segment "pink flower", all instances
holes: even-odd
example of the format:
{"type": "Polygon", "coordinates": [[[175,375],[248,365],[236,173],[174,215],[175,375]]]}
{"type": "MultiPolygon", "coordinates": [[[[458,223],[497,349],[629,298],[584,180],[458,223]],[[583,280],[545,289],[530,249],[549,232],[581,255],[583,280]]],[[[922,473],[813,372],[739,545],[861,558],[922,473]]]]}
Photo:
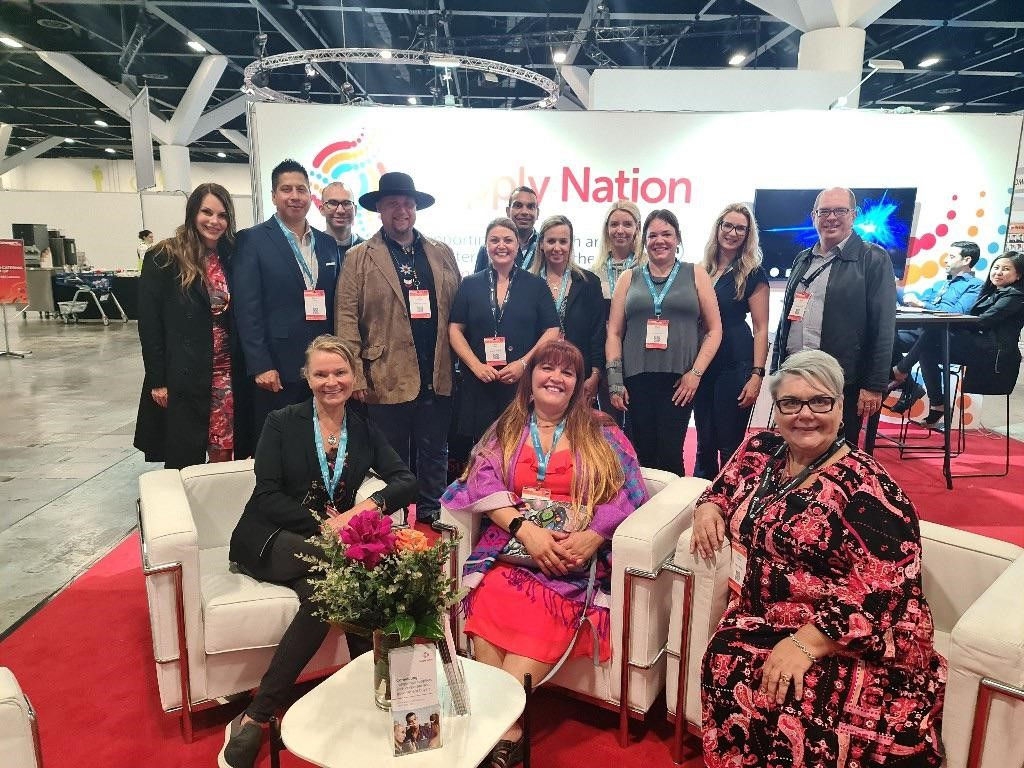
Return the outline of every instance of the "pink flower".
{"type": "Polygon", "coordinates": [[[396,536],[392,531],[392,521],[390,517],[383,516],[375,510],[367,510],[356,515],[349,521],[349,525],[341,531],[340,539],[346,546],[345,553],[348,558],[362,564],[367,569],[374,569],[382,558],[394,551],[396,536]]]}

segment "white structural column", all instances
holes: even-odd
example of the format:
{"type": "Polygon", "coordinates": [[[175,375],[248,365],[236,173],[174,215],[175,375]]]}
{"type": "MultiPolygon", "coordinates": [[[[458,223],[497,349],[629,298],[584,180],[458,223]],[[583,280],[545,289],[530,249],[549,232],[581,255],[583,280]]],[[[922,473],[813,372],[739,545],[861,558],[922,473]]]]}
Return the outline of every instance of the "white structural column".
{"type": "Polygon", "coordinates": [[[55,136],[43,140],[12,156],[3,160],[0,164],[0,175],[4,174],[25,162],[41,155],[62,143],[64,139],[63,137],[55,136]]]}
{"type": "Polygon", "coordinates": [[[0,123],[0,161],[6,156],[7,149],[12,133],[13,126],[10,124],[0,123]]]}
{"type": "Polygon", "coordinates": [[[159,154],[165,191],[182,191],[187,193],[192,191],[189,151],[186,146],[170,144],[159,145],[159,154]]]}
{"type": "Polygon", "coordinates": [[[217,55],[204,58],[168,124],[169,142],[160,146],[159,153],[165,191],[191,191],[190,158],[187,144],[191,141],[198,123],[203,116],[203,111],[229,61],[225,56],[217,55]]]}
{"type": "Polygon", "coordinates": [[[224,128],[218,130],[222,135],[239,149],[248,154],[250,153],[250,146],[248,138],[240,132],[232,129],[222,129],[224,128]]]}

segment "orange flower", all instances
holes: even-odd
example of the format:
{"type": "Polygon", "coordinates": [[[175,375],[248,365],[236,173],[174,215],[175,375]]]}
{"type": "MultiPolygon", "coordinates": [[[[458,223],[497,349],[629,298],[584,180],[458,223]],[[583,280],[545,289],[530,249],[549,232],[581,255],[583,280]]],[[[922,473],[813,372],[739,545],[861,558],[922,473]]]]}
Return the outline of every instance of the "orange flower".
{"type": "Polygon", "coordinates": [[[397,530],[396,545],[397,551],[422,552],[428,550],[430,546],[426,536],[422,532],[409,528],[397,530]]]}

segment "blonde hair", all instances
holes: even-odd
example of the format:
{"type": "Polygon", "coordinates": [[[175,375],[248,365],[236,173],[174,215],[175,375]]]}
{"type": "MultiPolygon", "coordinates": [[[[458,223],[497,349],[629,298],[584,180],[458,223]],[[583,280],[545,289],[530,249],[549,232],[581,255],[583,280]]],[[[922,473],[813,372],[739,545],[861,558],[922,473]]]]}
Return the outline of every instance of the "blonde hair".
{"type": "Polygon", "coordinates": [[[575,262],[574,235],[574,229],[570,220],[565,215],[555,215],[547,218],[543,221],[538,231],[537,245],[536,250],[540,257],[533,260],[530,266],[530,272],[540,275],[542,267],[547,267],[547,256],[543,248],[543,242],[546,231],[557,226],[566,226],[569,231],[569,248],[568,267],[570,271],[582,275],[583,271],[575,262]]]}
{"type": "MultiPolygon", "coordinates": [[[[567,340],[555,340],[543,344],[532,356],[520,381],[515,398],[483,436],[473,452],[474,457],[483,455],[482,447],[496,439],[506,474],[510,476],[514,468],[510,464],[532,413],[532,373],[537,366],[547,364],[572,368],[576,374],[576,384],[565,412],[565,435],[573,452],[575,463],[570,499],[572,504],[580,513],[580,526],[589,525],[596,507],[609,501],[617,495],[625,481],[625,473],[612,447],[602,432],[602,426],[612,424],[609,417],[590,408],[583,397],[584,366],[582,352],[567,340]]],[[[475,457],[462,476],[464,480],[474,470],[475,457]]]]}
{"type": "Polygon", "coordinates": [[[599,243],[598,252],[590,269],[600,276],[609,258],[612,249],[611,242],[608,236],[608,226],[611,216],[617,211],[626,211],[633,219],[636,225],[636,231],[634,236],[633,251],[636,267],[646,262],[646,254],[640,233],[641,229],[641,214],[638,206],[629,200],[621,199],[612,204],[606,213],[599,243]]]}
{"type": "Polygon", "coordinates": [[[352,351],[339,337],[329,334],[323,334],[314,338],[305,350],[305,361],[300,371],[302,379],[308,379],[308,371],[310,360],[313,354],[318,352],[335,354],[345,359],[350,368],[354,373],[356,364],[356,356],[352,351]]]}
{"type": "Polygon", "coordinates": [[[233,249],[235,232],[235,216],[231,196],[224,187],[215,183],[204,183],[195,188],[187,199],[184,223],[176,228],[175,235],[154,246],[160,249],[166,260],[159,266],[166,267],[174,264],[179,270],[182,291],[186,291],[196,279],[206,280],[206,259],[207,249],[199,235],[196,225],[196,219],[203,202],[207,195],[214,195],[224,207],[228,221],[228,225],[218,244],[218,250],[221,254],[228,253],[233,249]]]}
{"type": "Polygon", "coordinates": [[[718,242],[718,233],[725,216],[729,213],[738,213],[746,217],[748,229],[742,245],[733,263],[736,289],[735,298],[740,301],[745,295],[747,277],[761,264],[762,256],[759,244],[759,233],[756,221],[748,206],[742,203],[733,203],[726,206],[716,219],[704,250],[703,267],[710,276],[717,270],[718,242]]]}

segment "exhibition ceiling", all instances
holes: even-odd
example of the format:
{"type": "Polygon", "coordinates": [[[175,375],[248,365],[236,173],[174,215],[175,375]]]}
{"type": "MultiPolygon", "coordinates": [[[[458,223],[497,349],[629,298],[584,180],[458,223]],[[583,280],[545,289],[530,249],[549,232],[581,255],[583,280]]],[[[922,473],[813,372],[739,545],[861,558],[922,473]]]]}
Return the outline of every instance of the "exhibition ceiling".
{"type": "MultiPolygon", "coordinates": [[[[581,82],[597,68],[714,68],[734,66],[771,70],[796,68],[801,29],[767,12],[795,6],[792,0],[522,0],[516,3],[491,0],[368,0],[0,0],[0,122],[14,125],[8,155],[56,134],[74,140],[51,149],[45,157],[131,157],[128,122],[42,60],[36,51],[67,53],[129,96],[148,85],[153,114],[169,120],[207,52],[223,54],[229,61],[205,110],[239,99],[244,67],[264,56],[321,48],[362,48],[427,51],[488,59],[528,69],[561,82],[560,108],[580,108],[581,82]]],[[[878,71],[861,88],[861,108],[976,113],[1024,112],[1024,0],[859,0],[853,5],[887,9],[866,30],[864,75],[868,59],[895,59],[903,62],[903,71],[878,71]]],[[[270,88],[315,103],[442,104],[475,108],[507,108],[525,105],[542,95],[536,87],[496,73],[402,63],[325,63],[314,68],[298,64],[269,73],[270,88]]],[[[242,161],[245,153],[215,128],[190,144],[193,161],[242,161]]],[[[244,113],[222,126],[243,135],[246,129],[244,113]]]]}

